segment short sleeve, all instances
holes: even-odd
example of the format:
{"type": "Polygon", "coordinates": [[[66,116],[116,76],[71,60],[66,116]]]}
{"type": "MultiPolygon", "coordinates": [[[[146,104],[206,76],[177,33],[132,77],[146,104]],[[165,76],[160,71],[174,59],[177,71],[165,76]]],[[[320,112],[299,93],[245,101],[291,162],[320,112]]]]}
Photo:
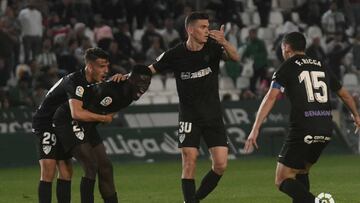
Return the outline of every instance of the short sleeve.
{"type": "Polygon", "coordinates": [[[153,66],[157,72],[162,72],[170,68],[171,66],[172,61],[171,56],[171,51],[167,51],[165,52],[164,52],[156,58],[156,62],[153,65],[153,66]]]}
{"type": "Polygon", "coordinates": [[[75,84],[73,80],[72,79],[68,79],[66,84],[65,87],[66,93],[68,97],[68,99],[72,99],[83,100],[84,90],[85,92],[85,87],[79,84],[75,84]]]}
{"type": "Polygon", "coordinates": [[[287,79],[288,77],[286,73],[286,64],[282,64],[279,69],[275,72],[272,78],[273,81],[279,84],[283,87],[285,87],[287,83],[287,79]]]}

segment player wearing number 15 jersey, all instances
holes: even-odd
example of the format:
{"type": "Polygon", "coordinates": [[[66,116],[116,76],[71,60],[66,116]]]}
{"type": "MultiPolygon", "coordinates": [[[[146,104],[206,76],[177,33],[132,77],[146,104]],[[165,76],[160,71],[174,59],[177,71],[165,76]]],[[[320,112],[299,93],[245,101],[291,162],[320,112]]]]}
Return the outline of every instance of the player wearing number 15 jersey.
{"type": "Polygon", "coordinates": [[[267,94],[264,98],[259,108],[254,125],[245,145],[245,150],[250,152],[254,145],[258,147],[256,142],[261,124],[272,108],[275,102],[277,97],[282,91],[285,92],[291,104],[290,117],[290,131],[286,138],[278,159],[275,182],[276,186],[283,192],[290,196],[295,203],[314,203],[316,197],[308,191],[310,186],[308,175],[310,168],[318,159],[324,149],[331,139],[332,127],[332,120],[330,98],[331,91],[336,93],[344,102],[351,112],[353,116],[356,126],[360,127],[360,118],[355,105],[354,101],[350,95],[332,75],[320,61],[307,57],[304,52],[306,45],[305,37],[300,32],[293,32],[284,36],[282,43],[282,53],[285,61],[276,72],[273,77],[273,81],[267,94]]]}

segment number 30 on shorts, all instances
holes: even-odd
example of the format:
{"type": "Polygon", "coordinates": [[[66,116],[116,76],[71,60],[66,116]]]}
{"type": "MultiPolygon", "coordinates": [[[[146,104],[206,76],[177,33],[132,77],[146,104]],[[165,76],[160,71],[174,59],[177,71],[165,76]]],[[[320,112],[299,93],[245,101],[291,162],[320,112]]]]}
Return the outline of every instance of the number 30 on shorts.
{"type": "Polygon", "coordinates": [[[179,133],[190,133],[192,129],[192,123],[190,122],[184,122],[180,121],[179,124],[179,133]]]}

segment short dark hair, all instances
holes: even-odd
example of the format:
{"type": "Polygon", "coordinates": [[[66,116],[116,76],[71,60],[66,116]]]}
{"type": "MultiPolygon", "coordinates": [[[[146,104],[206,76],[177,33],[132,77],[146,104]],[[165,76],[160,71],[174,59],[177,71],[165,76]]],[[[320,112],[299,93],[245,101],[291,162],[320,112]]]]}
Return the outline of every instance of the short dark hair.
{"type": "Polygon", "coordinates": [[[95,47],[96,48],[91,48],[87,49],[84,56],[85,62],[86,63],[90,62],[91,61],[95,61],[100,58],[100,59],[104,59],[109,60],[109,54],[101,48],[95,47]]]}
{"type": "Polygon", "coordinates": [[[305,51],[306,45],[306,40],[303,34],[299,32],[292,32],[287,34],[283,37],[282,42],[286,44],[289,44],[293,51],[305,51]]]}
{"type": "Polygon", "coordinates": [[[193,12],[188,15],[185,19],[185,27],[188,27],[189,24],[197,20],[209,20],[209,16],[208,14],[204,12],[200,12],[196,11],[197,12],[193,12]]]}

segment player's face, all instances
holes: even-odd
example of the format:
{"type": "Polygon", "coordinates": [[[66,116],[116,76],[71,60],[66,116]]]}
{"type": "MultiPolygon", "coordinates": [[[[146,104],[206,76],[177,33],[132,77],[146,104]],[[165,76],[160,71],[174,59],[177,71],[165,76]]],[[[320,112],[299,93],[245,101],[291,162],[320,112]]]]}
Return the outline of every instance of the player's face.
{"type": "Polygon", "coordinates": [[[187,31],[189,36],[190,36],[199,43],[202,44],[207,42],[209,35],[209,21],[205,19],[204,20],[200,19],[201,20],[197,20],[189,25],[187,31]]]}
{"type": "Polygon", "coordinates": [[[289,45],[285,43],[281,43],[282,55],[285,61],[286,60],[289,58],[290,58],[290,50],[291,52],[290,47],[289,45]]]}
{"type": "Polygon", "coordinates": [[[90,62],[91,74],[92,81],[90,82],[98,82],[103,81],[105,80],[109,70],[109,64],[108,60],[99,58],[99,59],[96,60],[92,62],[90,62]]]}

